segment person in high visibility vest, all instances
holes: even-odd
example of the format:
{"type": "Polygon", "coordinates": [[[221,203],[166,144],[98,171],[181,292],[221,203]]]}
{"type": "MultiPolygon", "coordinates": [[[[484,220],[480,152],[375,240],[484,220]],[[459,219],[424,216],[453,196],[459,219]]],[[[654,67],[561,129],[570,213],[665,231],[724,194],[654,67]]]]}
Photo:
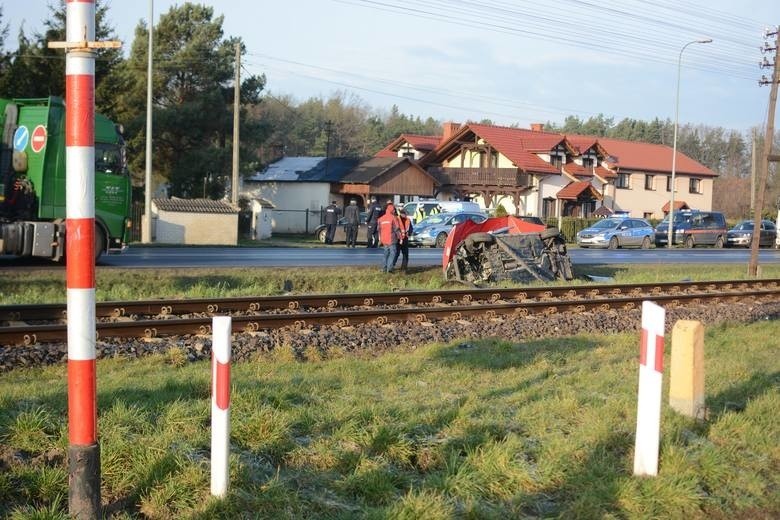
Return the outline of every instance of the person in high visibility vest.
{"type": "Polygon", "coordinates": [[[397,218],[397,223],[399,230],[399,238],[396,250],[395,251],[393,261],[393,267],[394,269],[398,259],[402,254],[401,272],[407,272],[409,253],[409,237],[412,233],[413,229],[411,220],[404,209],[401,209],[397,218]]]}
{"type": "Polygon", "coordinates": [[[437,204],[434,208],[433,207],[429,213],[429,216],[441,213],[441,206],[437,204]]]}
{"type": "Polygon", "coordinates": [[[425,218],[424,205],[422,204],[418,204],[414,216],[414,223],[418,223],[425,218]]]}

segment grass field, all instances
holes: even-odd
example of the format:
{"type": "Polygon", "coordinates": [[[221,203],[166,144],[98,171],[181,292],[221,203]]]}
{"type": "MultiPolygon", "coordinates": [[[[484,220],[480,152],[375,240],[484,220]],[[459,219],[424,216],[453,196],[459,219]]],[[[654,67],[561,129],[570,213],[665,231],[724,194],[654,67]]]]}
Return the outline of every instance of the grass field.
{"type": "MultiPolygon", "coordinates": [[[[182,363],[176,352],[138,360],[107,360],[98,362],[99,414],[104,504],[112,518],[386,518],[409,519],[482,518],[778,518],[780,508],[780,322],[766,321],[746,326],[717,326],[705,334],[708,420],[700,423],[677,415],[664,405],[659,477],[651,479],[632,478],[638,339],[635,335],[587,336],[513,344],[499,340],[424,346],[408,354],[392,353],[369,359],[337,357],[298,363],[285,350],[233,367],[231,489],[223,501],[209,498],[209,363],[182,363]]],[[[66,518],[67,477],[64,456],[67,444],[65,367],[17,370],[0,376],[0,518],[66,518]]]]}
{"type": "MultiPolygon", "coordinates": [[[[385,275],[378,267],[349,267],[310,268],[221,268],[217,273],[212,269],[190,269],[182,270],[97,268],[96,295],[99,301],[145,299],[169,297],[188,298],[204,297],[277,295],[287,292],[300,293],[332,293],[453,288],[463,286],[443,281],[441,270],[435,267],[411,269],[409,274],[385,275]]],[[[577,280],[558,284],[586,283],[585,274],[612,277],[616,283],[630,283],[691,280],[746,279],[746,265],[718,264],[692,265],[647,265],[637,266],[615,265],[575,265],[577,280]]],[[[7,304],[65,303],[65,270],[59,267],[54,269],[22,270],[0,270],[0,302],[7,304]]],[[[780,277],[780,265],[762,265],[762,273],[765,278],[780,277]]]]}

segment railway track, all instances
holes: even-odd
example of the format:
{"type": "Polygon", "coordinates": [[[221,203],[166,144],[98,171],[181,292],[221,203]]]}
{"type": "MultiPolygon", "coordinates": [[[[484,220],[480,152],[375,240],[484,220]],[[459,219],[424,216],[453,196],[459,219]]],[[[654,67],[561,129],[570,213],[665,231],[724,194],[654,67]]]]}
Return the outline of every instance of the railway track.
{"type": "MultiPolygon", "coordinates": [[[[154,337],[189,334],[210,334],[211,315],[231,314],[235,332],[252,333],[270,329],[293,326],[302,328],[318,325],[350,326],[362,323],[387,323],[401,321],[429,322],[434,320],[560,313],[565,312],[588,312],[635,308],[648,298],[662,305],[673,306],[747,299],[780,299],[780,278],[748,281],[740,280],[722,281],[655,283],[624,285],[613,284],[499,289],[465,289],[445,291],[416,291],[387,293],[308,295],[124,302],[103,302],[96,305],[98,337],[154,337]]],[[[16,305],[0,307],[0,321],[9,324],[0,327],[0,345],[29,345],[39,343],[64,342],[67,337],[66,310],[64,305],[16,305]]]]}

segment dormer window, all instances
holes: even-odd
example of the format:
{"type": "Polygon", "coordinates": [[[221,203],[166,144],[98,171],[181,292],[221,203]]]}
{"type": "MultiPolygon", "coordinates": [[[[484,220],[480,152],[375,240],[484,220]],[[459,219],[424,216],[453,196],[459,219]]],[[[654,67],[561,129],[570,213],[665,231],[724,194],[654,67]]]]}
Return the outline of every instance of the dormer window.
{"type": "Polygon", "coordinates": [[[407,157],[411,159],[415,159],[415,151],[412,145],[407,143],[400,147],[399,152],[399,157],[407,157]]]}
{"type": "Polygon", "coordinates": [[[582,160],[582,165],[586,170],[590,170],[592,171],[594,167],[594,159],[589,157],[584,157],[582,160]]]}
{"type": "Polygon", "coordinates": [[[550,160],[550,164],[554,167],[558,169],[562,169],[563,157],[559,155],[551,155],[550,160]]]}

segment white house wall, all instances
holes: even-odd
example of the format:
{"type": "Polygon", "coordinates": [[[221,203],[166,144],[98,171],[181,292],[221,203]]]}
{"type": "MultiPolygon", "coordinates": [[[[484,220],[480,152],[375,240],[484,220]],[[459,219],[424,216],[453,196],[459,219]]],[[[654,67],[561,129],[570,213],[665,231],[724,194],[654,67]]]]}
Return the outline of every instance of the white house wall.
{"type": "MultiPolygon", "coordinates": [[[[630,173],[629,189],[614,188],[614,211],[628,211],[631,217],[642,217],[649,213],[650,218],[663,218],[663,206],[669,202],[671,194],[666,188],[666,174],[659,174],[654,176],[654,190],[645,190],[645,173],[630,173]]],[[[690,176],[680,176],[675,177],[676,190],[675,195],[675,201],[685,201],[689,208],[705,211],[712,210],[713,178],[701,178],[701,193],[689,193],[689,186],[690,176]]]]}

